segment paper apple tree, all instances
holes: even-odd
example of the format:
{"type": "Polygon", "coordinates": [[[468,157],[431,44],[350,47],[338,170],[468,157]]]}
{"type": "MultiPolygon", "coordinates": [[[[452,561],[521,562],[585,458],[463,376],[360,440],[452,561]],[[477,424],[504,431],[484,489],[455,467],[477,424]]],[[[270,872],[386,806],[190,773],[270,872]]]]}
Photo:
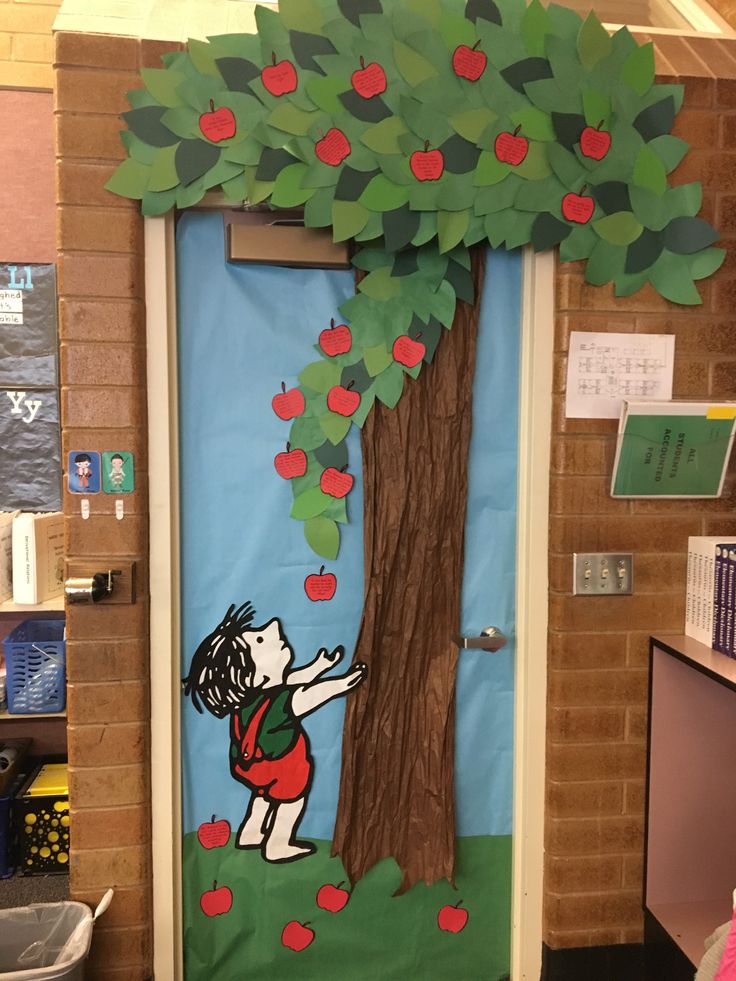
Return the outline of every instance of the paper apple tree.
{"type": "MultiPolygon", "coordinates": [[[[363,427],[376,401],[392,409],[437,352],[442,331],[462,322],[475,297],[470,248],[480,242],[511,249],[529,243],[538,251],[558,247],[562,261],[583,260],[590,284],[613,283],[616,296],[629,296],[648,284],[675,304],[699,304],[697,281],[714,273],[725,258],[714,229],[699,217],[701,184],[669,186],[668,179],[689,148],[670,132],[684,94],[681,85],[655,85],[652,43],[639,46],[625,27],[611,36],[592,13],[585,19],[560,5],[516,0],[286,0],[277,9],[256,7],[257,33],[190,41],[186,51],[165,55],[163,69],[142,71],[144,87],[131,92],[123,140],[129,154],[106,186],[115,193],[139,199],[146,216],[194,206],[210,189],[220,188],[232,203],[303,209],[306,226],[330,228],[335,240],[359,243],[352,262],[361,275],[356,294],[340,307],[340,323],[314,325],[316,357],[288,387],[274,365],[274,411],[291,424],[272,479],[289,479],[293,492],[292,517],[302,521],[311,549],[328,560],[336,557],[352,484],[345,440],[352,424],[363,427]]],[[[370,761],[363,760],[348,711],[343,760],[343,784],[335,844],[352,881],[382,855],[394,854],[404,873],[402,888],[453,873],[452,742],[454,661],[430,682],[424,681],[445,656],[402,644],[392,655],[385,651],[385,636],[403,637],[407,624],[366,628],[366,617],[376,613],[367,594],[359,656],[394,656],[391,691],[370,690],[377,705],[396,695],[390,719],[425,696],[432,705],[438,756],[431,760],[427,732],[413,733],[413,747],[386,746],[386,758],[425,759],[416,774],[442,770],[436,786],[411,787],[404,824],[392,808],[406,787],[373,787],[370,761]],[[350,836],[381,794],[396,832],[353,846],[350,836]],[[412,847],[407,825],[430,828],[432,849],[412,847]]],[[[448,608],[442,626],[425,632],[444,646],[459,612],[448,608]]],[[[446,580],[455,582],[462,565],[462,549],[446,580]]],[[[419,409],[430,417],[434,405],[424,402],[419,409]]]]}

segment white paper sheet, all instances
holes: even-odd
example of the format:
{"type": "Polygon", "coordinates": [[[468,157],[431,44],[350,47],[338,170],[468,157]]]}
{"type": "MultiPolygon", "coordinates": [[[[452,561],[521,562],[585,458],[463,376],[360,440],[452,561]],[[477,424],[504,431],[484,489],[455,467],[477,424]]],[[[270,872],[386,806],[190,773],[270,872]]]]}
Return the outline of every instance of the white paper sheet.
{"type": "Polygon", "coordinates": [[[623,399],[671,399],[674,361],[675,337],[670,335],[590,332],[574,332],[570,333],[566,397],[566,417],[571,418],[619,418],[623,399]]]}

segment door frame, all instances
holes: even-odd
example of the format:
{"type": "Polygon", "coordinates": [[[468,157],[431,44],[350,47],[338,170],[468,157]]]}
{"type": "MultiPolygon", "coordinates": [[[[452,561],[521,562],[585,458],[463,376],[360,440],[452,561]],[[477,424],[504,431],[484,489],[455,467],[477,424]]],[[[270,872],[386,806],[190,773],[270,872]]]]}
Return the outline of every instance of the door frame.
{"type": "MultiPolygon", "coordinates": [[[[514,742],[511,981],[538,981],[541,973],[548,579],[549,482],[551,435],[555,257],[550,253],[537,255],[527,248],[523,254],[520,370],[516,606],[517,617],[514,742]]],[[[181,678],[179,652],[179,537],[176,303],[174,216],[145,218],[145,278],[149,465],[151,710],[151,748],[154,981],[179,981],[182,977],[180,710],[181,678]]]]}

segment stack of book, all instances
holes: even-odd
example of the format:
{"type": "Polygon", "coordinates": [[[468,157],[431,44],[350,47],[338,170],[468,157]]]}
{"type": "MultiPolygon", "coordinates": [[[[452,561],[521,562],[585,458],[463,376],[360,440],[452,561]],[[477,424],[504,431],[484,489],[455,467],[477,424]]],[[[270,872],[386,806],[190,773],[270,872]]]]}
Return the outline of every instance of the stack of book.
{"type": "Polygon", "coordinates": [[[63,587],[64,525],[62,513],[29,513],[17,512],[0,512],[0,603],[12,599],[15,604],[36,605],[62,595],[63,587]]]}
{"type": "Polygon", "coordinates": [[[734,628],[734,615],[736,611],[736,536],[698,536],[688,538],[688,551],[685,634],[730,657],[736,657],[736,632],[734,628]]]}

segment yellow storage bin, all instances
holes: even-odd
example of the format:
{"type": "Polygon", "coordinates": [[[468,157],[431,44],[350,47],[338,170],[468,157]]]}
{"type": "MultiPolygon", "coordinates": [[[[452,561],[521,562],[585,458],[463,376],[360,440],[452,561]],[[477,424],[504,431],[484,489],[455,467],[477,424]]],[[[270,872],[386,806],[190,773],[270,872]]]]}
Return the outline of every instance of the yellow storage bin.
{"type": "Polygon", "coordinates": [[[13,804],[18,851],[16,869],[19,874],[30,875],[68,872],[70,831],[67,764],[43,764],[33,772],[19,792],[13,804]]]}

